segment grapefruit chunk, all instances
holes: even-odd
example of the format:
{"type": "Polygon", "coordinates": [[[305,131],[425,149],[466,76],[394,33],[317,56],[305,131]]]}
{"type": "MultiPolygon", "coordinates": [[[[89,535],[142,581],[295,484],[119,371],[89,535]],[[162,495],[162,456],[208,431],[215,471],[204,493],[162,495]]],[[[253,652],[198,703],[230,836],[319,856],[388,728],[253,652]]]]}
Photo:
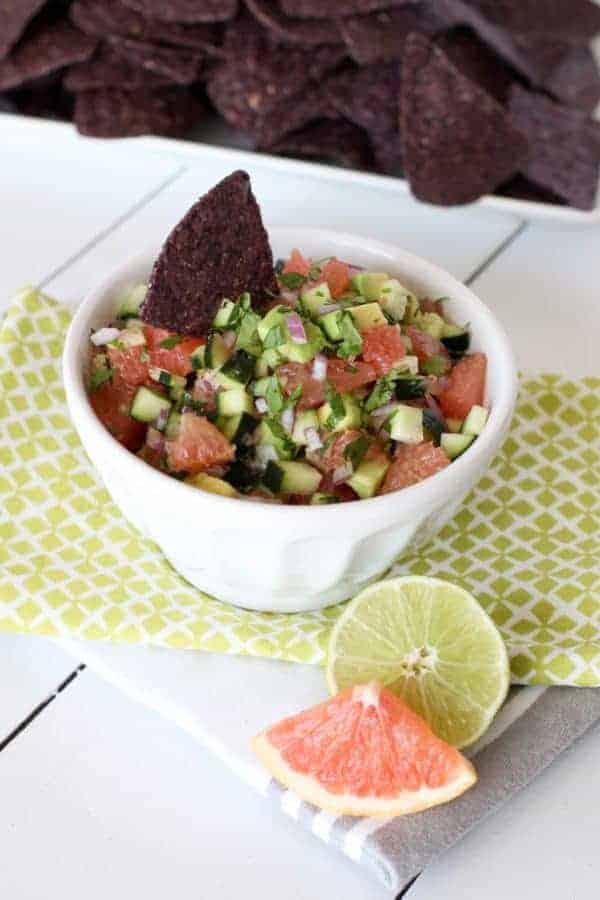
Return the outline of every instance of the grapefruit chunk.
{"type": "Polygon", "coordinates": [[[379,377],[383,376],[400,363],[406,353],[406,349],[402,340],[400,330],[397,325],[381,325],[367,331],[363,336],[363,360],[373,365],[379,377]]]}
{"type": "Polygon", "coordinates": [[[349,688],[327,701],[282,721],[258,735],[253,742],[253,749],[273,776],[306,801],[336,814],[388,817],[414,813],[454,799],[474,784],[477,777],[473,767],[460,752],[437,737],[425,722],[402,701],[375,681],[349,688]]]}
{"type": "Polygon", "coordinates": [[[447,385],[440,394],[439,403],[445,416],[449,418],[464,419],[468,414],[473,405],[483,405],[487,362],[485,353],[474,353],[459,360],[449,374],[447,385]]]}
{"type": "Polygon", "coordinates": [[[437,473],[449,465],[450,461],[442,449],[431,442],[424,442],[416,445],[398,444],[392,464],[388,470],[383,484],[379,492],[381,494],[392,492],[418,483],[428,477],[437,473]]]}
{"type": "Polygon", "coordinates": [[[350,270],[348,265],[336,259],[330,259],[322,270],[322,277],[327,283],[333,298],[339,298],[350,286],[350,270]]]}
{"type": "Polygon", "coordinates": [[[294,248],[291,253],[282,270],[284,274],[292,273],[296,273],[307,277],[310,270],[310,263],[297,248],[294,248]]]}
{"type": "Polygon", "coordinates": [[[182,413],[177,437],[166,442],[167,459],[170,467],[175,470],[192,474],[204,471],[212,467],[227,464],[235,458],[235,449],[216,427],[204,417],[191,413],[182,413]]]}

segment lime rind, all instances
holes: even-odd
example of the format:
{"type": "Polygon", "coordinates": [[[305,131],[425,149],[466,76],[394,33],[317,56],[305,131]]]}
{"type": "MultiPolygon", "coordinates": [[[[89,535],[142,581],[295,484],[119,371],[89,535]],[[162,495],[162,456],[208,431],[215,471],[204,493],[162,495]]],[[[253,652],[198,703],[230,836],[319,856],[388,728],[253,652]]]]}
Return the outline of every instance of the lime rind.
{"type": "Polygon", "coordinates": [[[406,576],[382,581],[368,587],[350,602],[334,627],[328,644],[327,679],[330,691],[336,693],[351,685],[376,680],[390,688],[427,721],[439,737],[458,747],[465,747],[475,742],[488,728],[506,696],[511,681],[507,651],[497,628],[484,610],[467,591],[448,582],[424,576],[406,576]]]}

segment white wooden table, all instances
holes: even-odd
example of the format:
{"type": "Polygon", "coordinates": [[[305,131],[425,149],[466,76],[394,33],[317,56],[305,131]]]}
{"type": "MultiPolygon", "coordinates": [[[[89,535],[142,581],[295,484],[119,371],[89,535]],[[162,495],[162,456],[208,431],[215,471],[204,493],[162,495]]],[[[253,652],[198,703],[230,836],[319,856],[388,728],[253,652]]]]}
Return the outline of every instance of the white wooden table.
{"type": "MultiPolygon", "coordinates": [[[[9,900],[142,897],[146,900],[251,897],[279,900],[337,896],[375,900],[389,895],[352,865],[277,813],[179,729],[124,696],[89,669],[78,670],[70,655],[43,638],[0,636],[0,893],[9,900]]],[[[522,365],[581,374],[598,373],[596,331],[588,326],[599,300],[600,229],[571,231],[531,225],[477,209],[434,211],[399,197],[393,203],[362,187],[340,193],[303,177],[270,176],[258,167],[251,174],[268,222],[318,223],[388,238],[433,259],[473,285],[507,325],[522,365]]],[[[193,150],[181,153],[150,141],[109,144],[78,139],[58,126],[45,141],[38,126],[0,116],[0,301],[25,281],[40,283],[61,299],[74,299],[119,259],[168,229],[198,195],[199,171],[193,150]]],[[[598,729],[521,795],[422,875],[408,892],[412,900],[505,900],[507,896],[549,900],[597,900],[600,866],[596,837],[600,824],[600,733],[598,729]]]]}

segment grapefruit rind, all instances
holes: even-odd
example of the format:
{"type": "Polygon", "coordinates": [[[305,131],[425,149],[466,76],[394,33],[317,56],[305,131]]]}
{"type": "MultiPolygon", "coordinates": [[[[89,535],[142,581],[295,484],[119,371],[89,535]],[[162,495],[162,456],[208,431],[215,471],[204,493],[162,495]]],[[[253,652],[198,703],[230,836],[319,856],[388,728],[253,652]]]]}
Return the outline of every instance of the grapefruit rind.
{"type": "Polygon", "coordinates": [[[255,753],[274,778],[306,802],[333,814],[377,818],[391,818],[420,812],[455,799],[476,783],[477,777],[475,770],[470,762],[463,758],[461,765],[453,779],[438,788],[422,787],[417,790],[403,790],[394,796],[386,797],[357,796],[350,793],[334,793],[327,790],[314,776],[301,773],[293,769],[286,761],[279,750],[269,741],[268,732],[264,731],[254,738],[251,745],[255,753]]]}

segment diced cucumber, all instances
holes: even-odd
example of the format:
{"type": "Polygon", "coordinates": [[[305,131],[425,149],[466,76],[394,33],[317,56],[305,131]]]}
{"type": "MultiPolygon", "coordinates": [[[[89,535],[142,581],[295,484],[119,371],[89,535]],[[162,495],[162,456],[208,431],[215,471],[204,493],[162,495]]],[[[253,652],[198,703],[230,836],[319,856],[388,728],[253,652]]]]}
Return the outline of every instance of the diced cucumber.
{"type": "Polygon", "coordinates": [[[418,298],[412,294],[407,297],[407,302],[404,317],[404,322],[408,324],[413,324],[420,313],[420,306],[418,298]]]}
{"type": "Polygon", "coordinates": [[[423,409],[400,404],[392,414],[389,419],[388,426],[392,439],[401,442],[411,444],[416,444],[420,443],[424,440],[423,429],[423,409]]]}
{"type": "Polygon", "coordinates": [[[124,325],[125,329],[129,330],[140,331],[143,329],[145,323],[140,319],[136,317],[132,317],[124,319],[124,325]]]}
{"type": "Polygon", "coordinates": [[[196,488],[215,494],[228,497],[236,497],[238,494],[234,487],[227,482],[219,478],[202,473],[186,477],[185,482],[196,488]]]}
{"type": "Polygon", "coordinates": [[[247,412],[243,412],[240,414],[229,417],[222,417],[217,420],[217,426],[229,441],[236,444],[244,443],[244,438],[253,433],[258,424],[258,420],[247,412]]]}
{"type": "Polygon", "coordinates": [[[443,423],[430,409],[423,409],[423,420],[424,436],[426,440],[432,440],[437,445],[439,445],[443,429],[443,423]]]}
{"type": "Polygon", "coordinates": [[[476,436],[481,433],[488,419],[488,411],[486,408],[479,405],[473,405],[462,425],[462,433],[464,434],[476,436]]]}
{"type": "Polygon", "coordinates": [[[387,324],[387,320],[378,302],[370,302],[359,306],[349,307],[348,311],[352,316],[355,324],[360,332],[365,332],[378,326],[387,324]]]}
{"type": "Polygon", "coordinates": [[[313,494],[317,489],[322,479],[322,473],[308,463],[287,461],[272,462],[268,463],[263,478],[263,482],[273,493],[291,493],[305,495],[313,494]]]}
{"type": "Polygon", "coordinates": [[[231,355],[231,351],[220,334],[214,333],[210,338],[206,346],[204,358],[206,367],[212,369],[220,369],[231,355]]]}
{"type": "Polygon", "coordinates": [[[252,383],[251,388],[252,394],[256,397],[265,397],[268,389],[272,382],[271,380],[271,376],[265,376],[259,379],[258,379],[252,383]]]}
{"type": "Polygon", "coordinates": [[[456,458],[466,450],[474,440],[474,435],[469,434],[443,433],[441,436],[440,445],[448,457],[452,460],[456,458]]]}
{"type": "Polygon", "coordinates": [[[411,375],[416,376],[419,372],[419,362],[418,357],[411,355],[407,355],[401,359],[398,364],[394,367],[396,371],[403,372],[407,372],[411,375]]]}
{"type": "Polygon", "coordinates": [[[278,349],[274,348],[273,349],[265,350],[256,361],[255,366],[255,376],[259,378],[267,376],[270,372],[274,370],[284,361],[282,356],[278,349]]]}
{"type": "Polygon", "coordinates": [[[470,334],[469,330],[445,324],[444,332],[441,338],[441,342],[446,348],[448,352],[453,359],[457,359],[461,357],[468,351],[470,344],[470,334]]]}
{"type": "Polygon", "coordinates": [[[340,502],[338,497],[334,495],[318,492],[317,492],[311,497],[310,505],[326,505],[340,502]]]}
{"type": "Polygon", "coordinates": [[[263,419],[260,424],[258,432],[258,443],[261,445],[268,445],[273,446],[277,454],[280,459],[289,460],[294,458],[297,453],[297,446],[290,436],[286,433],[282,426],[272,420],[263,419]]]}
{"type": "Polygon", "coordinates": [[[381,459],[363,460],[351,477],[346,482],[362,500],[374,496],[377,492],[382,483],[390,464],[389,460],[381,459]]]}
{"type": "Polygon", "coordinates": [[[244,412],[251,414],[254,412],[254,405],[251,397],[246,391],[238,388],[234,390],[227,390],[219,391],[216,396],[217,412],[219,416],[236,416],[244,412]]]}
{"type": "Polygon", "coordinates": [[[228,482],[240,491],[244,491],[258,484],[260,477],[256,469],[251,467],[243,460],[239,459],[235,459],[229,467],[225,476],[228,482]]]}
{"type": "Polygon", "coordinates": [[[398,377],[395,383],[395,395],[398,400],[407,400],[422,397],[425,393],[427,383],[425,379],[421,377],[414,377],[410,375],[398,377]]]}
{"type": "Polygon", "coordinates": [[[170,410],[172,405],[169,399],[147,388],[142,386],[137,391],[133,399],[131,410],[131,416],[141,422],[150,423],[156,420],[163,410],[170,410]]]}
{"type": "Polygon", "coordinates": [[[143,331],[138,328],[125,328],[120,332],[119,336],[112,346],[115,345],[121,349],[126,349],[134,347],[146,346],[146,340],[143,331]]]}
{"type": "Polygon", "coordinates": [[[142,303],[145,297],[147,290],[147,284],[139,284],[125,290],[118,298],[117,315],[118,318],[127,318],[131,316],[137,316],[142,303]]]}
{"type": "Polygon", "coordinates": [[[338,341],[342,340],[342,334],[341,327],[343,315],[342,310],[336,310],[321,316],[318,319],[319,324],[329,339],[333,341],[338,341]]]}
{"type": "Polygon", "coordinates": [[[307,342],[303,344],[290,341],[277,348],[284,358],[291,362],[305,363],[311,361],[324,346],[325,342],[321,329],[316,325],[310,322],[305,322],[304,325],[307,338],[307,342]]]}
{"type": "Polygon", "coordinates": [[[173,410],[170,414],[167,421],[164,434],[168,440],[174,440],[178,435],[181,417],[180,413],[173,410]]]}
{"type": "Polygon", "coordinates": [[[380,296],[383,285],[390,279],[388,273],[368,272],[360,272],[353,277],[351,281],[352,285],[358,292],[362,296],[369,301],[378,300],[380,296]]]}
{"type": "Polygon", "coordinates": [[[333,411],[329,401],[318,409],[317,413],[320,425],[325,428],[334,432],[338,432],[352,428],[360,427],[361,421],[361,409],[357,400],[351,394],[342,394],[340,396],[344,409],[343,414],[337,417],[331,415],[333,411]]]}
{"type": "Polygon", "coordinates": [[[258,336],[263,343],[267,335],[271,329],[280,326],[283,328],[284,340],[287,336],[287,330],[285,327],[285,317],[290,311],[290,306],[280,305],[274,307],[265,314],[258,323],[257,328],[258,336]]]}
{"type": "Polygon", "coordinates": [[[423,372],[427,374],[440,376],[446,374],[449,370],[451,366],[450,361],[446,356],[439,354],[433,354],[424,361],[421,367],[423,372]]]}
{"type": "Polygon", "coordinates": [[[213,322],[213,328],[216,330],[226,330],[227,328],[233,312],[235,308],[235,303],[228,299],[224,299],[215,316],[213,322]]]}
{"type": "Polygon", "coordinates": [[[400,322],[404,317],[407,305],[408,298],[412,296],[409,290],[405,287],[396,279],[390,279],[383,283],[378,301],[385,313],[395,322],[400,322]]]}
{"type": "Polygon", "coordinates": [[[454,433],[458,433],[462,430],[463,420],[460,419],[446,418],[446,424],[448,431],[454,433]]]}
{"type": "Polygon", "coordinates": [[[324,282],[312,288],[304,288],[301,293],[301,303],[307,314],[313,319],[318,319],[322,307],[332,303],[332,299],[328,283],[324,282]]]}
{"type": "Polygon", "coordinates": [[[157,367],[149,367],[148,372],[151,379],[169,388],[185,388],[186,380],[184,377],[176,375],[164,369],[157,367]]]}
{"type": "Polygon", "coordinates": [[[254,374],[255,360],[246,350],[237,350],[223,365],[219,374],[219,380],[224,379],[232,387],[246,386],[254,374]]]}
{"type": "Polygon", "coordinates": [[[307,441],[305,433],[307,429],[312,428],[318,430],[319,426],[319,421],[317,413],[313,410],[304,410],[298,412],[295,418],[294,427],[292,433],[292,440],[298,445],[306,445],[307,441]]]}
{"type": "Polygon", "coordinates": [[[200,345],[194,350],[190,356],[190,362],[193,370],[197,371],[205,367],[206,345],[200,345]]]}
{"type": "Polygon", "coordinates": [[[260,318],[257,314],[251,311],[247,311],[243,317],[240,324],[235,348],[245,350],[254,356],[259,356],[262,351],[262,346],[258,334],[257,328],[260,318]]]}
{"type": "Polygon", "coordinates": [[[443,318],[435,312],[427,312],[425,313],[419,313],[415,318],[415,323],[418,328],[438,341],[443,335],[445,323],[443,318]]]}

